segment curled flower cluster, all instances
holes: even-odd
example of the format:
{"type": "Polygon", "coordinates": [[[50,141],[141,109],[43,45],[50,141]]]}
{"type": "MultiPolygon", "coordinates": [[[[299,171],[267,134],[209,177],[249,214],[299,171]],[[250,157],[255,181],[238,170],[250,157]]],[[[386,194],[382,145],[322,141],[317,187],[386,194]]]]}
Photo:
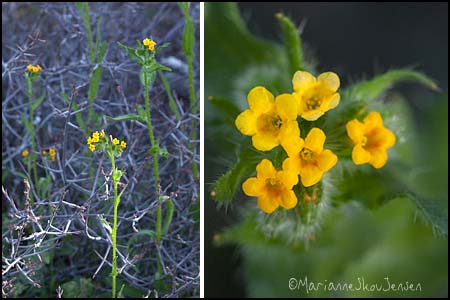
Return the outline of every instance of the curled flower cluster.
{"type": "Polygon", "coordinates": [[[95,131],[90,138],[88,136],[87,143],[88,147],[91,152],[98,151],[100,152],[105,151],[114,155],[115,156],[119,156],[126,147],[126,142],[122,141],[120,142],[118,138],[113,138],[112,135],[109,135],[109,139],[107,138],[104,130],[100,131],[102,132],[95,131]]]}
{"type": "Polygon", "coordinates": [[[39,65],[34,66],[30,64],[27,66],[27,70],[32,73],[37,73],[41,71],[42,71],[42,67],[39,65]]]}
{"type": "MultiPolygon", "coordinates": [[[[310,187],[320,182],[324,174],[336,165],[338,158],[330,149],[324,149],[326,134],[319,128],[313,127],[303,140],[297,120],[297,115],[307,121],[316,121],[328,111],[338,106],[341,95],[337,92],[340,86],[340,79],[334,72],[327,72],[320,74],[317,78],[305,71],[297,71],[294,75],[292,81],[294,92],[290,94],[284,94],[274,97],[266,88],[259,86],[252,89],[248,95],[249,109],[239,114],[235,121],[235,125],[241,133],[252,137],[252,143],[255,148],[262,151],[269,151],[281,144],[287,156],[282,165],[282,170],[276,170],[270,160],[264,159],[256,166],[256,177],[249,178],[242,185],[245,195],[258,197],[258,205],[265,213],[272,213],[280,206],[286,209],[294,208],[299,200],[292,189],[300,181],[304,187],[310,187]]],[[[353,161],[357,164],[369,163],[376,168],[381,168],[387,161],[387,149],[395,145],[395,137],[393,133],[384,127],[380,114],[376,112],[372,112],[365,118],[363,123],[355,119],[347,123],[347,132],[354,145],[352,156],[353,161]]]]}
{"type": "Polygon", "coordinates": [[[147,47],[148,47],[149,50],[153,52],[155,49],[155,45],[157,44],[154,40],[146,38],[146,39],[143,40],[143,45],[147,47]]]}

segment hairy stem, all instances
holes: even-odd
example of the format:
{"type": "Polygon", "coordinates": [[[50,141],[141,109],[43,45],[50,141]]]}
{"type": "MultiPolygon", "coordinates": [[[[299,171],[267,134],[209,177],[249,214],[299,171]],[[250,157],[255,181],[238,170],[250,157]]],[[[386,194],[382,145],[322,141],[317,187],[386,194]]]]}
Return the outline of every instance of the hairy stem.
{"type": "Polygon", "coordinates": [[[117,253],[116,255],[117,243],[116,241],[117,233],[118,206],[120,201],[118,194],[118,182],[115,175],[116,171],[114,157],[111,153],[110,157],[112,165],[112,173],[114,192],[114,216],[112,232],[111,236],[113,245],[112,262],[112,298],[116,298],[116,287],[117,267],[117,253]]]}
{"type": "MultiPolygon", "coordinates": [[[[31,167],[33,174],[34,182],[36,189],[36,190],[39,195],[39,187],[38,182],[37,171],[36,166],[34,162],[32,162],[33,158],[33,154],[35,153],[36,149],[35,133],[34,124],[34,111],[32,106],[33,104],[32,87],[32,83],[31,79],[28,77],[26,78],[27,82],[27,93],[29,100],[29,121],[31,129],[30,132],[32,145],[31,148],[31,156],[29,160],[28,161],[28,171],[31,177],[31,167]]],[[[33,207],[34,203],[34,200],[33,193],[30,193],[30,203],[33,207]]]]}

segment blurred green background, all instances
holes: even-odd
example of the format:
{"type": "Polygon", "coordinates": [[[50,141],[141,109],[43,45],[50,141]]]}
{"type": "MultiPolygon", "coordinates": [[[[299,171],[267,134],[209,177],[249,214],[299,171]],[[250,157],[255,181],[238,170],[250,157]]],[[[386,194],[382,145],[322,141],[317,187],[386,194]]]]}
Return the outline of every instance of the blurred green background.
{"type": "MultiPolygon", "coordinates": [[[[267,296],[277,297],[336,296],[448,296],[448,237],[440,235],[419,215],[416,204],[404,197],[395,198],[379,208],[371,209],[360,201],[352,201],[340,206],[324,219],[321,230],[308,251],[275,242],[270,243],[254,229],[250,219],[238,229],[234,228],[225,237],[233,243],[220,246],[221,232],[242,221],[245,207],[255,206],[256,200],[238,194],[231,206],[219,208],[209,195],[213,183],[232,165],[241,146],[249,145],[249,139],[239,134],[227,112],[235,109],[225,104],[230,100],[241,109],[246,107],[246,96],[251,87],[265,84],[274,94],[290,91],[291,74],[279,71],[288,69],[282,46],[281,29],[274,16],[277,12],[284,12],[297,24],[304,24],[302,39],[306,57],[317,70],[324,71],[331,70],[339,74],[343,87],[397,67],[414,67],[436,80],[442,92],[436,93],[416,84],[403,84],[396,86],[390,97],[406,99],[413,116],[412,128],[416,137],[413,151],[413,172],[397,166],[394,173],[424,199],[421,204],[431,206],[436,215],[442,217],[441,224],[448,232],[448,94],[448,3],[395,3],[389,4],[335,3],[241,3],[237,5],[218,3],[206,3],[205,11],[205,97],[216,96],[216,105],[205,98],[205,297],[267,296]],[[330,281],[356,283],[361,275],[367,282],[381,284],[387,275],[392,283],[421,283],[422,292],[367,292],[335,293],[320,291],[308,294],[304,289],[290,291],[288,283],[290,278],[302,279],[306,276],[314,282],[330,281]],[[248,228],[251,239],[239,238],[243,228],[248,228]]],[[[373,178],[367,178],[368,185],[373,178]]]]}

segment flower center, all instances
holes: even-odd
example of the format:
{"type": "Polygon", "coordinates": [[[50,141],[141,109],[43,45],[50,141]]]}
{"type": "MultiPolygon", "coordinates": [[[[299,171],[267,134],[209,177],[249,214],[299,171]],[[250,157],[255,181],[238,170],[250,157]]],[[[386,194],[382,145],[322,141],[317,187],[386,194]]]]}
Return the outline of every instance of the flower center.
{"type": "Polygon", "coordinates": [[[308,162],[312,161],[314,157],[314,153],[309,149],[307,148],[303,148],[300,152],[300,157],[304,162],[308,162]]]}
{"type": "Polygon", "coordinates": [[[267,178],[266,181],[266,187],[269,194],[274,197],[278,195],[282,192],[283,186],[281,182],[278,179],[274,178],[267,178]]]}
{"type": "Polygon", "coordinates": [[[362,139],[362,143],[361,141],[363,147],[366,146],[367,142],[368,142],[368,138],[364,135],[362,139]]]}
{"type": "Polygon", "coordinates": [[[312,95],[312,97],[306,99],[306,107],[310,110],[314,110],[321,106],[321,100],[320,100],[318,95],[316,94],[314,95],[312,95]]]}
{"type": "Polygon", "coordinates": [[[267,114],[263,114],[258,118],[257,125],[259,131],[271,133],[277,133],[280,129],[282,125],[282,119],[277,114],[273,113],[265,113],[267,114]]]}

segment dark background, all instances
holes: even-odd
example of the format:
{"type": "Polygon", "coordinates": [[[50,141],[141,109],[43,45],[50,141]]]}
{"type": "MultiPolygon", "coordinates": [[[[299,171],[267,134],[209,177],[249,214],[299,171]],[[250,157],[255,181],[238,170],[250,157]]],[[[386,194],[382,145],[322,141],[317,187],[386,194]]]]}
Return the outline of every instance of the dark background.
{"type": "MultiPolygon", "coordinates": [[[[261,37],[281,42],[281,31],[274,15],[281,11],[290,17],[297,25],[306,21],[302,35],[302,39],[307,52],[314,54],[318,61],[320,70],[332,70],[339,74],[344,87],[353,81],[364,77],[368,77],[395,67],[413,67],[435,79],[442,90],[448,90],[448,3],[282,3],[240,3],[241,12],[251,32],[261,37]]],[[[217,209],[215,204],[208,196],[205,202],[205,297],[245,297],[245,284],[240,274],[240,259],[237,249],[233,247],[216,247],[211,244],[214,234],[235,222],[237,217],[232,210],[217,209]]],[[[404,94],[411,104],[418,119],[422,111],[432,104],[422,100],[430,98],[431,92],[417,85],[410,85],[404,91],[401,84],[399,90],[404,94]]],[[[209,190],[208,182],[205,183],[205,196],[209,190]]]]}

